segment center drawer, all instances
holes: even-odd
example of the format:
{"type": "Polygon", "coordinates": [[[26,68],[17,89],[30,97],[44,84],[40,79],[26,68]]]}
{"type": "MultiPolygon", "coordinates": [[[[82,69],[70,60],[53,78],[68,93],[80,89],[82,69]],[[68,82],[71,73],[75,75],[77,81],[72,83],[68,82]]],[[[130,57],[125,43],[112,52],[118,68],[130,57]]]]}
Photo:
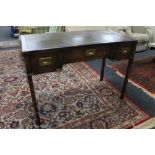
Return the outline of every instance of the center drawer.
{"type": "Polygon", "coordinates": [[[106,55],[108,48],[109,47],[105,46],[101,45],[103,46],[98,45],[100,46],[94,46],[80,47],[68,48],[64,50],[63,55],[63,63],[76,62],[82,61],[86,61],[94,59],[102,58],[106,57],[106,55]]]}

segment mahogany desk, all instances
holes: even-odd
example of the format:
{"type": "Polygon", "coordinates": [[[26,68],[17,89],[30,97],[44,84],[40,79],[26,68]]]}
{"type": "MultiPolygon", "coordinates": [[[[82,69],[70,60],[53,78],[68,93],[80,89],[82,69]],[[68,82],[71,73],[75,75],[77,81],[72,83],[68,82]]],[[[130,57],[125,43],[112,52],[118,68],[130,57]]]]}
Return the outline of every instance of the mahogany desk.
{"type": "Polygon", "coordinates": [[[123,99],[124,97],[128,81],[129,74],[131,69],[134,57],[134,52],[136,48],[137,41],[129,37],[110,31],[106,31],[94,30],[92,31],[87,31],[65,32],[39,34],[21,35],[22,50],[22,54],[24,58],[25,62],[28,80],[29,85],[34,109],[35,109],[37,124],[41,125],[40,124],[40,119],[35,92],[33,84],[32,75],[56,71],[56,70],[61,68],[64,64],[91,60],[98,59],[102,59],[102,62],[100,78],[101,82],[103,80],[105,63],[105,59],[107,58],[116,60],[129,59],[125,77],[123,86],[120,98],[123,99]]]}

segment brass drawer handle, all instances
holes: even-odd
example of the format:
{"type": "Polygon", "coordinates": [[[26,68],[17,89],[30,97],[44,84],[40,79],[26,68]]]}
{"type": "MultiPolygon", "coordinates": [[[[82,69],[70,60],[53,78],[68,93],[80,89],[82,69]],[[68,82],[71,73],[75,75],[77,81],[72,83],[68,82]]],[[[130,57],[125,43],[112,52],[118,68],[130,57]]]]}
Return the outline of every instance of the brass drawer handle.
{"type": "Polygon", "coordinates": [[[123,53],[128,53],[128,51],[127,50],[123,50],[123,53]]]}
{"type": "Polygon", "coordinates": [[[94,56],[96,53],[96,49],[87,49],[85,54],[87,55],[85,56],[94,56]]]}
{"type": "Polygon", "coordinates": [[[121,51],[121,53],[126,54],[130,51],[130,48],[122,48],[121,51]]]}
{"type": "Polygon", "coordinates": [[[40,66],[47,66],[52,64],[52,57],[43,57],[45,58],[40,58],[39,61],[40,66]]]}

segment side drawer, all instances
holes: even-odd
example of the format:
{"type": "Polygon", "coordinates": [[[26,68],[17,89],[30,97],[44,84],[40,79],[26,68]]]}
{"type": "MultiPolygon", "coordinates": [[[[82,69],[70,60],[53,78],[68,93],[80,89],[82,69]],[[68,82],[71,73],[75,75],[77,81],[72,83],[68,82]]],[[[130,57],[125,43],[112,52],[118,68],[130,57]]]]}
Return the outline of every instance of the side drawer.
{"type": "Polygon", "coordinates": [[[127,59],[132,56],[134,55],[135,49],[135,44],[127,43],[123,44],[121,44],[116,47],[116,59],[120,60],[123,59],[127,59]]]}
{"type": "Polygon", "coordinates": [[[63,62],[65,63],[74,62],[85,61],[95,59],[106,57],[107,50],[109,50],[107,46],[99,45],[97,46],[92,46],[80,47],[68,48],[64,50],[63,55],[63,62]]]}
{"type": "Polygon", "coordinates": [[[30,73],[34,74],[45,73],[49,72],[54,71],[57,69],[62,67],[61,60],[61,56],[59,51],[55,50],[56,51],[41,51],[30,54],[26,56],[26,59],[27,63],[26,61],[27,72],[30,73]]]}

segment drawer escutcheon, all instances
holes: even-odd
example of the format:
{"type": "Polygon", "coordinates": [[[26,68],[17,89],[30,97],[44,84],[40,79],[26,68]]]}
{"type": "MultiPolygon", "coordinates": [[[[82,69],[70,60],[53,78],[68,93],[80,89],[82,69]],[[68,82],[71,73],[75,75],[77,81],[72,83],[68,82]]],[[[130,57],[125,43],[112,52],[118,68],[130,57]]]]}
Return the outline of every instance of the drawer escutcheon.
{"type": "Polygon", "coordinates": [[[47,66],[52,64],[52,57],[45,57],[43,58],[39,58],[39,62],[40,66],[47,66]]]}

